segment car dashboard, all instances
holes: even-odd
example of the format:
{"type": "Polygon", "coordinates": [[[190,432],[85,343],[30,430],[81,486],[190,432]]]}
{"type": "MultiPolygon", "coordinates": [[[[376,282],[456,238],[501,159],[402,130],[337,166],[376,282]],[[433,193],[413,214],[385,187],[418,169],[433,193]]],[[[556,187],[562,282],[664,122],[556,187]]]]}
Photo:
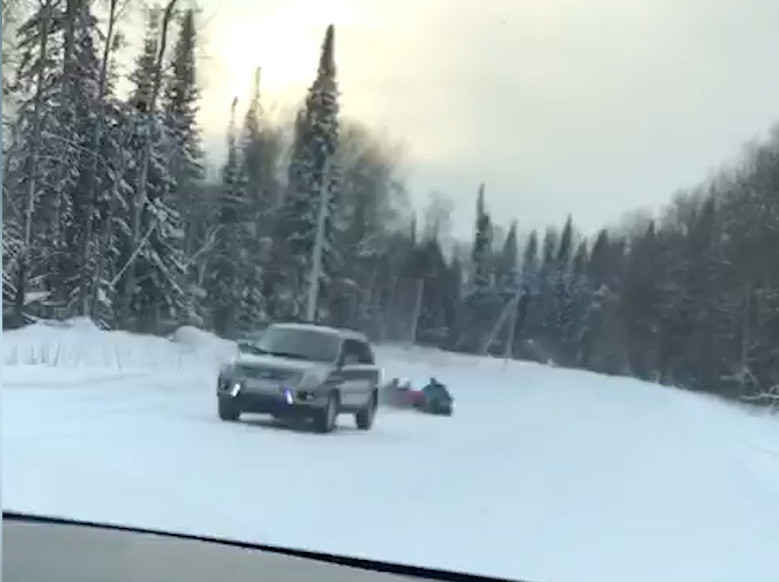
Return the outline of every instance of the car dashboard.
{"type": "Polygon", "coordinates": [[[3,551],[2,580],[6,582],[222,582],[408,582],[418,580],[449,580],[498,581],[496,579],[309,552],[159,532],[14,514],[3,513],[2,547],[3,551]]]}

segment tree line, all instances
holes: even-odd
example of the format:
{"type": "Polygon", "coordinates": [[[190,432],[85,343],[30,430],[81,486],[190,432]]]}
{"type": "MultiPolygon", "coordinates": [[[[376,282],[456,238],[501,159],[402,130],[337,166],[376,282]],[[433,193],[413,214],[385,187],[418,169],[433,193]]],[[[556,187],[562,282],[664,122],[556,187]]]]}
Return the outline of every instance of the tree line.
{"type": "Polygon", "coordinates": [[[249,96],[226,107],[227,158],[216,181],[205,176],[206,160],[198,125],[197,11],[177,8],[176,0],[148,11],[145,38],[129,76],[130,94],[119,96],[123,4],[110,0],[100,24],[87,0],[38,0],[32,12],[16,15],[13,75],[4,72],[4,102],[13,104],[13,115],[4,115],[3,220],[3,296],[5,325],[21,325],[37,318],[89,317],[109,327],[151,332],[188,322],[234,337],[272,319],[303,320],[306,294],[313,283],[312,253],[318,229],[324,234],[317,321],[360,329],[378,341],[409,341],[467,353],[490,353],[639,378],[735,398],[779,393],[779,131],[750,149],[738,163],[689,192],[680,194],[657,216],[631,229],[603,229],[593,237],[582,236],[572,219],[521,238],[515,221],[503,232],[491,217],[485,185],[476,190],[473,240],[445,249],[441,236],[446,213],[435,198],[419,225],[402,178],[397,148],[359,124],[345,121],[340,113],[333,26],[326,30],[313,80],[302,106],[290,122],[269,119],[264,110],[259,69],[249,96]]]}
{"type": "Polygon", "coordinates": [[[178,9],[176,1],[147,10],[145,39],[130,74],[123,80],[117,63],[127,51],[121,32],[123,3],[111,0],[101,23],[95,16],[93,4],[85,0],[40,0],[29,14],[16,5],[15,43],[8,47],[15,60],[12,74],[4,68],[4,100],[15,112],[4,117],[3,254],[5,266],[3,280],[4,318],[7,325],[21,325],[37,318],[89,317],[108,326],[146,332],[187,321],[232,336],[266,319],[300,318],[310,278],[312,250],[322,189],[328,201],[324,222],[325,246],[320,317],[333,319],[339,312],[339,297],[353,289],[357,266],[385,247],[408,203],[398,164],[399,149],[358,123],[341,120],[334,54],[335,32],[331,25],[325,33],[318,66],[304,104],[292,121],[269,119],[262,107],[260,69],[255,74],[252,92],[242,104],[237,97],[226,112],[227,159],[217,180],[206,178],[206,160],[197,116],[201,97],[198,86],[196,10],[178,9]],[[119,95],[121,80],[130,82],[130,94],[119,95]]]}
{"type": "MultiPolygon", "coordinates": [[[[654,382],[736,398],[776,403],[779,393],[779,128],[768,138],[749,147],[743,158],[689,192],[681,192],[655,217],[640,221],[628,229],[602,229],[591,240],[578,234],[570,217],[561,227],[532,232],[520,251],[516,239],[516,225],[512,226],[501,248],[491,241],[492,221],[485,207],[483,190],[479,192],[470,274],[464,277],[455,309],[437,303],[434,317],[422,321],[445,321],[448,348],[504,354],[508,347],[511,356],[609,374],[626,375],[654,382]],[[493,333],[512,296],[515,319],[503,318],[505,332],[493,333]]],[[[438,281],[449,280],[461,267],[455,264],[433,276],[438,281]]]]}

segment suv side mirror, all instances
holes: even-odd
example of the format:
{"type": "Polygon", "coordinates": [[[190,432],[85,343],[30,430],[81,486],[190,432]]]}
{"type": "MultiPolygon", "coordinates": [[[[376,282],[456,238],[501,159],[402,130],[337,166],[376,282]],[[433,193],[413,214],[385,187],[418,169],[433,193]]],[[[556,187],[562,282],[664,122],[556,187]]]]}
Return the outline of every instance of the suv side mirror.
{"type": "Polygon", "coordinates": [[[259,348],[258,348],[255,342],[248,340],[243,340],[238,342],[238,346],[239,352],[254,355],[260,355],[264,352],[259,348]]]}

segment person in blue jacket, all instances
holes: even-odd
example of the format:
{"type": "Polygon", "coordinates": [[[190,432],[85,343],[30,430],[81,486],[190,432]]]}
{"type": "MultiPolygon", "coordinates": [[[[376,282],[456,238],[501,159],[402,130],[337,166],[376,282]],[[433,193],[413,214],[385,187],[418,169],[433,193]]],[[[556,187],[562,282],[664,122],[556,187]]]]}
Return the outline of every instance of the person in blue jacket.
{"type": "Polygon", "coordinates": [[[444,384],[440,382],[435,378],[431,377],[429,383],[422,389],[423,397],[423,407],[426,412],[437,414],[451,415],[453,408],[453,399],[451,395],[444,384]]]}

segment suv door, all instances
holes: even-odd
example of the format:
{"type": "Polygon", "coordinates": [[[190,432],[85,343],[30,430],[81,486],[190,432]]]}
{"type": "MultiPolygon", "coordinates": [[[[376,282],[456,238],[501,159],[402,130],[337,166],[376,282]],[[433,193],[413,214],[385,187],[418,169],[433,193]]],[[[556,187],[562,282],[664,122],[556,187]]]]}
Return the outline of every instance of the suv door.
{"type": "Polygon", "coordinates": [[[367,404],[374,389],[378,385],[379,375],[371,348],[367,342],[354,339],[344,339],[342,346],[342,360],[341,375],[343,379],[342,390],[342,404],[346,407],[356,409],[361,408],[367,404]]]}

